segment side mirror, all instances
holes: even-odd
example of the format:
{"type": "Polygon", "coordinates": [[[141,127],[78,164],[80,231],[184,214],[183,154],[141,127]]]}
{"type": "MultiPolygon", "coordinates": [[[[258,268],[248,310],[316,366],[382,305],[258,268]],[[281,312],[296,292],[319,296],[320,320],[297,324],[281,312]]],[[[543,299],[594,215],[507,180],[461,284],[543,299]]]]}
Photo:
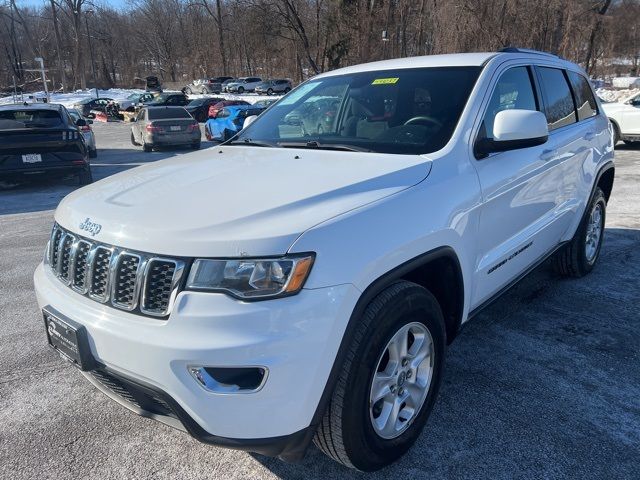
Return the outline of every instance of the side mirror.
{"type": "Polygon", "coordinates": [[[498,152],[531,147],[543,144],[547,141],[549,133],[546,117],[542,112],[528,110],[512,109],[499,111],[495,118],[493,128],[493,139],[482,139],[477,142],[475,148],[475,152],[479,159],[485,157],[490,153],[498,152]]]}
{"type": "MultiPolygon", "coordinates": [[[[87,125],[88,124],[86,120],[82,118],[79,118],[79,119],[75,121],[75,125],[79,127],[82,127],[87,125]]],[[[91,122],[93,121],[89,120],[90,123],[93,123],[91,122]]]]}
{"type": "Polygon", "coordinates": [[[247,127],[255,121],[258,117],[257,115],[251,115],[246,118],[243,123],[243,129],[247,128],[247,127]]]}

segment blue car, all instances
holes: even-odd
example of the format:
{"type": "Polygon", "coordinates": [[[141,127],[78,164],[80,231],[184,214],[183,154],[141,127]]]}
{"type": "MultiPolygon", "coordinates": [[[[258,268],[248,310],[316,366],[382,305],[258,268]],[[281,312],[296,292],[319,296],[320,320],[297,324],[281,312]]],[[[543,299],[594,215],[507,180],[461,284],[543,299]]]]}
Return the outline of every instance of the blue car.
{"type": "Polygon", "coordinates": [[[208,140],[225,141],[229,139],[242,129],[245,119],[250,116],[256,115],[260,115],[266,108],[256,107],[252,105],[236,105],[234,106],[228,106],[218,111],[215,117],[208,120],[205,124],[205,135],[208,140]]]}

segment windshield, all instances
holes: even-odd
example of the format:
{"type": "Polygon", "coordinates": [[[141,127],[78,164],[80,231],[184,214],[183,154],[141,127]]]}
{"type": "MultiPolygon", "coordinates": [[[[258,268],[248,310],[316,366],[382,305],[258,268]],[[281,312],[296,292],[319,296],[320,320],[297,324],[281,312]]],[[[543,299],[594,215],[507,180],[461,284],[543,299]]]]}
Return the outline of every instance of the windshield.
{"type": "Polygon", "coordinates": [[[56,127],[62,124],[62,120],[59,113],[54,110],[36,110],[31,109],[27,110],[18,110],[0,111],[0,130],[9,129],[42,128],[56,127]]]}
{"type": "Polygon", "coordinates": [[[367,72],[328,77],[309,81],[294,90],[264,113],[230,143],[252,143],[284,147],[325,148],[400,154],[422,154],[436,151],[443,147],[452,135],[470,92],[482,67],[446,67],[367,72]]]}
{"type": "Polygon", "coordinates": [[[135,100],[141,97],[141,94],[137,93],[131,93],[126,99],[135,100]]]}

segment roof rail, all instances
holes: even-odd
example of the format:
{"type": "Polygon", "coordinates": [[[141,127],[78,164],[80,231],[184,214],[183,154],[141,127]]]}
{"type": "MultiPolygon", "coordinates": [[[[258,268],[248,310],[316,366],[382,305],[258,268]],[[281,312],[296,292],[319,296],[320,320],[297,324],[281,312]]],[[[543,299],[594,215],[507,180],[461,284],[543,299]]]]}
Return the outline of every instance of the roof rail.
{"type": "Polygon", "coordinates": [[[515,47],[506,47],[499,50],[499,52],[506,53],[524,53],[540,55],[548,56],[556,58],[560,58],[559,56],[551,53],[536,50],[532,49],[519,48],[515,47]]]}

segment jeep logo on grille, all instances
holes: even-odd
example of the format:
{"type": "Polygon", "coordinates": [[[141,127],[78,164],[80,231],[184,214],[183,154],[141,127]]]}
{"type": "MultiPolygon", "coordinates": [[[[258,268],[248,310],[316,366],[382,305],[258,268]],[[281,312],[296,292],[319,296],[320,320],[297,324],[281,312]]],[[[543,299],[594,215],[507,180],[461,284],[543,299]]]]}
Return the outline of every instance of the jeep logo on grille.
{"type": "Polygon", "coordinates": [[[90,218],[86,218],[84,222],[82,222],[79,226],[80,229],[86,231],[92,235],[90,236],[94,236],[101,232],[102,225],[94,222],[92,222],[90,218]]]}

